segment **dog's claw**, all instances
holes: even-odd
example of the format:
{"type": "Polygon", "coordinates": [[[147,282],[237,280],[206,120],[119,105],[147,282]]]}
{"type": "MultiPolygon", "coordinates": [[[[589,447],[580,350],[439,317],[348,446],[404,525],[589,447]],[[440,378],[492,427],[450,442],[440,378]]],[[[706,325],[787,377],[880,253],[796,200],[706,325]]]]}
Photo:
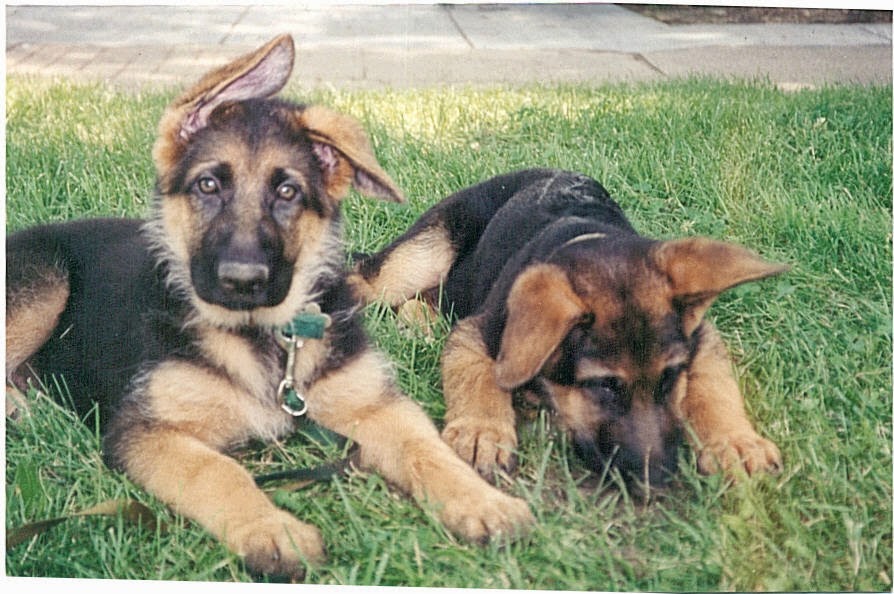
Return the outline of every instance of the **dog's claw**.
{"type": "Polygon", "coordinates": [[[772,442],[754,433],[746,433],[738,435],[729,436],[721,440],[705,444],[699,454],[698,463],[699,470],[706,474],[711,474],[721,471],[728,475],[733,475],[736,471],[744,470],[749,476],[759,472],[778,473],[782,468],[782,456],[777,446],[772,442]]]}
{"type": "Polygon", "coordinates": [[[440,515],[441,519],[450,530],[470,542],[484,544],[496,538],[514,539],[525,533],[535,521],[528,505],[524,500],[507,495],[477,478],[482,488],[471,485],[465,497],[452,499],[445,504],[440,515]]]}
{"type": "Polygon", "coordinates": [[[517,437],[514,426],[510,424],[499,424],[473,419],[457,419],[447,424],[442,433],[442,438],[464,460],[483,476],[492,479],[498,470],[513,473],[517,465],[517,457],[515,453],[517,446],[517,437]]]}
{"type": "Polygon", "coordinates": [[[317,528],[308,524],[301,522],[285,511],[275,509],[275,512],[256,521],[233,527],[227,535],[228,546],[244,558],[246,565],[251,572],[272,577],[284,577],[291,581],[301,581],[305,574],[306,565],[315,565],[321,563],[325,558],[323,539],[317,528]]]}

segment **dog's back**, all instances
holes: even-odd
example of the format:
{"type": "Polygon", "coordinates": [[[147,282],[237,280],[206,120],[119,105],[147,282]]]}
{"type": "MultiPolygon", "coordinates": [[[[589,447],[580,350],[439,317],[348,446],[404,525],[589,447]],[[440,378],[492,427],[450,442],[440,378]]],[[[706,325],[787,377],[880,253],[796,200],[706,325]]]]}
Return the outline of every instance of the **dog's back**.
{"type": "MultiPolygon", "coordinates": [[[[521,171],[498,177],[453,195],[443,203],[447,212],[457,208],[456,204],[483,201],[500,204],[473,241],[467,241],[465,250],[458,253],[456,261],[447,279],[444,292],[448,306],[459,319],[470,315],[480,308],[490,292],[505,294],[510,283],[521,269],[532,261],[545,259],[556,248],[572,238],[589,233],[633,233],[633,229],[618,206],[599,183],[584,175],[558,170],[534,169],[521,171]],[[504,289],[494,291],[495,285],[504,289]]],[[[474,235],[475,229],[465,229],[465,234],[474,235]]]]}
{"type": "Polygon", "coordinates": [[[580,234],[602,230],[633,234],[633,229],[618,206],[599,183],[585,175],[554,169],[527,169],[495,177],[450,195],[427,211],[408,230],[379,252],[359,258],[352,281],[359,294],[367,301],[381,300],[397,307],[418,295],[434,296],[443,282],[444,288],[441,309],[457,318],[466,317],[480,308],[499,277],[509,280],[508,271],[516,271],[554,242],[580,234]]]}

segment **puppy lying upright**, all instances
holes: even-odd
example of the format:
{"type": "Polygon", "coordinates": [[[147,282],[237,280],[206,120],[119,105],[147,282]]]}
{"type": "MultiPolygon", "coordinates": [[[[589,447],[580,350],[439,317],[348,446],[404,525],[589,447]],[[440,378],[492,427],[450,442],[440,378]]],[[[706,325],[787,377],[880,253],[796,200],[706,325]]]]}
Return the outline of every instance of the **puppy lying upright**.
{"type": "Polygon", "coordinates": [[[352,281],[367,300],[381,299],[394,306],[419,305],[415,298],[435,295],[443,282],[442,308],[457,319],[441,358],[447,410],[443,439],[483,474],[514,468],[517,442],[513,395],[531,397],[553,409],[560,425],[571,434],[575,451],[596,472],[616,467],[626,477],[654,484],[664,483],[674,472],[680,435],[688,425],[702,471],[732,470],[742,466],[749,473],[777,468],[782,462],[777,446],[757,434],[745,414],[743,402],[718,333],[703,316],[717,294],[736,285],[781,273],[786,267],[768,263],[741,247],[701,238],[659,242],[639,236],[601,185],[583,175],[551,170],[529,170],[500,176],[452,195],[430,209],[409,230],[382,251],[359,261],[352,281]]]}
{"type": "Polygon", "coordinates": [[[86,415],[98,402],[105,460],[182,514],[198,522],[242,556],[252,571],[298,577],[306,563],[323,558],[323,542],[317,529],[276,508],[244,469],[224,452],[251,438],[274,438],[289,432],[304,409],[311,419],[359,443],[361,464],[378,470],[389,482],[433,506],[442,521],[461,536],[475,540],[514,531],[533,521],[526,504],[491,487],[446,445],[421,409],[396,389],[383,357],[368,345],[356,299],[346,281],[340,235],[340,202],[351,185],[366,194],[400,201],[400,192],[377,163],[365,134],[354,120],[322,107],[300,105],[269,98],[284,86],[293,67],[294,51],[291,37],[281,36],[251,54],[210,73],[170,105],[162,118],[153,154],[157,172],[157,196],[150,220],[88,220],[31,228],[7,237],[6,367],[9,381],[22,381],[26,375],[63,376],[79,414],[86,415]]]}

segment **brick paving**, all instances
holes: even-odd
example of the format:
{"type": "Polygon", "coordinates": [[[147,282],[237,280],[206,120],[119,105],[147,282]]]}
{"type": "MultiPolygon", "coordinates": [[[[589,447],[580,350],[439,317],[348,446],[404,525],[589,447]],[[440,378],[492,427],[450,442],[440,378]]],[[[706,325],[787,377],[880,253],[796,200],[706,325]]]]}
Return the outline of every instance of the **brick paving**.
{"type": "Polygon", "coordinates": [[[293,33],[298,52],[294,78],[303,87],[365,88],[503,84],[541,82],[606,82],[658,80],[696,74],[770,80],[787,89],[839,83],[890,84],[892,80],[891,23],[845,24],[714,24],[668,25],[613,4],[532,5],[511,5],[257,6],[7,6],[7,73],[98,80],[120,88],[137,89],[147,86],[179,86],[214,66],[253,48],[280,32],[293,33]]]}

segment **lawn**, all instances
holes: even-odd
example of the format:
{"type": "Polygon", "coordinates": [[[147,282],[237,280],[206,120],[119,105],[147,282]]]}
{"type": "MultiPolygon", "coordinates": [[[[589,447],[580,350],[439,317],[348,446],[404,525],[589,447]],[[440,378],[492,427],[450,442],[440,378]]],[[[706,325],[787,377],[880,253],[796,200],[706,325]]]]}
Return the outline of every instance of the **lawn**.
{"type": "MultiPolygon", "coordinates": [[[[696,473],[691,451],[682,453],[680,476],[672,488],[640,502],[592,477],[567,456],[568,446],[543,412],[523,422],[519,473],[504,488],[528,500],[539,522],[529,537],[508,546],[459,543],[423,510],[373,474],[361,473],[276,496],[276,501],[321,528],[330,560],[309,574],[309,583],[577,590],[888,590],[892,588],[892,316],[892,137],[891,88],[840,87],[784,93],[767,84],[695,80],[641,85],[306,93],[290,86],[286,95],[326,103],[364,121],[381,162],[410,197],[408,206],[351,197],[345,205],[347,250],[371,250],[385,245],[437,199],[491,175],[529,166],[559,167],[584,172],[603,182],[642,233],[661,238],[698,234],[740,242],[793,269],[782,277],[732,290],[710,310],[728,345],[754,422],[783,452],[785,467],[779,476],[760,476],[735,485],[696,473]]],[[[122,517],[73,519],[6,552],[7,575],[170,580],[250,580],[240,562],[195,525],[175,516],[123,477],[102,467],[97,430],[35,391],[30,415],[6,426],[6,528],[74,512],[112,498],[131,498],[149,505],[160,521],[156,529],[128,524],[122,517]]],[[[10,78],[7,87],[7,232],[40,222],[98,215],[140,216],[152,199],[151,142],[168,93],[121,94],[99,87],[10,78]]],[[[441,324],[432,337],[399,329],[391,312],[373,305],[366,316],[371,334],[392,359],[401,384],[439,423],[444,411],[437,362],[447,329],[441,324]]],[[[310,466],[338,457],[340,451],[311,427],[282,444],[257,445],[237,454],[254,471],[310,466]]]]}

